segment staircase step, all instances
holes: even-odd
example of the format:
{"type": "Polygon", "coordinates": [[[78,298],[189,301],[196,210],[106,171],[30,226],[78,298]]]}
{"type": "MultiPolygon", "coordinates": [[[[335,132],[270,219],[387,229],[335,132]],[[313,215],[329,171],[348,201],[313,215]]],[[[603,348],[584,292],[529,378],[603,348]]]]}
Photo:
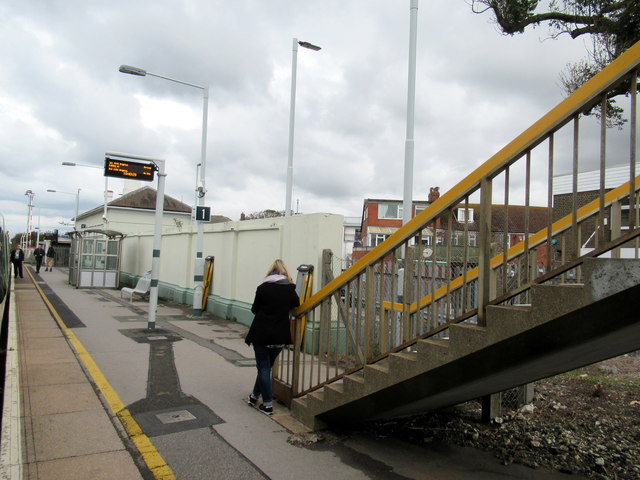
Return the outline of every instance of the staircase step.
{"type": "Polygon", "coordinates": [[[451,347],[450,347],[457,356],[466,355],[481,349],[485,347],[487,343],[487,332],[485,327],[474,325],[459,323],[461,324],[453,324],[449,326],[451,347]]]}
{"type": "Polygon", "coordinates": [[[344,388],[343,384],[331,383],[324,386],[325,407],[326,406],[328,410],[344,403],[344,388]]]}
{"type": "Polygon", "coordinates": [[[488,337],[488,342],[493,343],[504,339],[514,335],[532,327],[533,323],[531,319],[531,305],[525,305],[513,306],[509,305],[498,305],[494,306],[488,306],[486,310],[486,317],[488,337]]]}
{"type": "Polygon", "coordinates": [[[448,361],[451,353],[450,348],[450,340],[446,339],[439,339],[431,338],[429,339],[419,340],[417,343],[417,352],[419,356],[419,361],[423,370],[428,370],[440,366],[448,361]]]}
{"type": "Polygon", "coordinates": [[[531,292],[532,313],[531,320],[533,325],[539,325],[582,307],[585,303],[583,285],[581,284],[567,285],[544,285],[533,285],[531,292]]]}
{"type": "Polygon", "coordinates": [[[388,380],[389,370],[388,363],[379,362],[374,364],[366,364],[364,367],[364,374],[365,390],[368,392],[376,391],[388,385],[388,380]]]}
{"type": "Polygon", "coordinates": [[[585,295],[592,301],[598,300],[640,284],[640,260],[634,259],[592,258],[588,258],[584,260],[583,269],[583,275],[585,279],[585,295]]]}
{"type": "Polygon", "coordinates": [[[416,374],[420,366],[417,352],[408,352],[404,351],[390,354],[390,370],[397,379],[401,377],[403,378],[407,378],[416,374]]]}
{"type": "Polygon", "coordinates": [[[325,399],[325,395],[323,389],[319,389],[312,392],[306,395],[307,401],[307,406],[310,411],[315,412],[325,411],[324,405],[325,399]]]}
{"type": "Polygon", "coordinates": [[[344,391],[347,396],[356,398],[364,394],[364,387],[365,383],[362,371],[360,371],[344,377],[344,391]]]}

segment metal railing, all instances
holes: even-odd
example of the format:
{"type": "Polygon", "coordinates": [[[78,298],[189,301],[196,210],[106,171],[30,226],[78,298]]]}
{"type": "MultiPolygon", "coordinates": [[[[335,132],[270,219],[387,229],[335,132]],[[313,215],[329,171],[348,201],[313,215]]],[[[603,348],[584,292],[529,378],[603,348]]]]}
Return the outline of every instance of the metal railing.
{"type": "Polygon", "coordinates": [[[364,257],[317,292],[296,311],[296,346],[284,351],[274,377],[278,397],[287,403],[330,382],[339,382],[345,376],[398,351],[410,352],[420,338],[447,338],[449,324],[465,322],[485,326],[485,306],[492,304],[528,304],[531,285],[545,282],[568,283],[581,281],[581,265],[583,257],[602,255],[638,257],[639,212],[638,193],[640,178],[636,176],[637,136],[637,81],[640,63],[640,43],[636,44],[575,92],[364,257]],[[627,117],[626,129],[612,130],[606,127],[608,101],[622,85],[630,93],[615,98],[627,117]],[[533,211],[539,224],[541,208],[544,220],[542,229],[533,230],[533,211]]]}

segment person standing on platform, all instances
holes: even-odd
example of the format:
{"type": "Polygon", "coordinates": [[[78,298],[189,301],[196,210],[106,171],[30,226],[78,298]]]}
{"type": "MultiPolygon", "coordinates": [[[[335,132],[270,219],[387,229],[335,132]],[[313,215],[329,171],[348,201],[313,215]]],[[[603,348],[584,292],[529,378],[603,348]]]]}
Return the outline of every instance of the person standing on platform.
{"type": "Polygon", "coordinates": [[[55,250],[51,244],[47,250],[46,257],[46,266],[45,271],[52,271],[52,268],[54,264],[55,256],[55,250]]]}
{"type": "Polygon", "coordinates": [[[36,261],[36,273],[38,273],[39,274],[43,259],[45,255],[45,250],[43,249],[41,244],[39,244],[33,253],[36,261]]]}
{"type": "Polygon", "coordinates": [[[14,274],[16,279],[19,273],[20,278],[23,278],[23,273],[22,264],[24,260],[24,253],[20,247],[20,245],[16,245],[15,249],[11,251],[10,255],[10,259],[14,267],[14,274]]]}
{"type": "Polygon", "coordinates": [[[255,316],[245,340],[248,345],[253,345],[256,363],[257,375],[253,390],[250,394],[247,401],[250,406],[256,406],[258,399],[262,396],[262,402],[259,407],[260,411],[271,416],[273,412],[273,399],[271,371],[274,363],[284,346],[292,343],[290,323],[290,311],[299,306],[300,301],[293,282],[285,264],[282,260],[278,259],[271,265],[264,280],[257,288],[254,301],[251,310],[255,316]]]}

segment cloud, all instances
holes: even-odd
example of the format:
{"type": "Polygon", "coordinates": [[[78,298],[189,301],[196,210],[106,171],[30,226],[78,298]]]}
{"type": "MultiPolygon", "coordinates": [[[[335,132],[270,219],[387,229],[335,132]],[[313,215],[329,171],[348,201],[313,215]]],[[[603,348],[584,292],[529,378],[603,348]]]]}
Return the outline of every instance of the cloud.
{"type": "MultiPolygon", "coordinates": [[[[61,167],[62,161],[101,166],[105,151],[118,151],[167,159],[167,194],[191,204],[201,145],[202,90],[158,78],[129,76],[118,72],[119,64],[134,65],[163,76],[210,87],[207,141],[207,201],[216,213],[237,219],[242,212],[284,208],[290,108],[292,37],[322,46],[318,52],[300,48],[298,55],[294,155],[294,200],[302,212],[328,211],[353,216],[361,215],[363,197],[402,198],[405,148],[409,27],[409,2],[334,0],[310,0],[303,5],[293,0],[258,0],[112,1],[24,1],[1,7],[0,54],[4,60],[0,75],[0,170],[3,183],[0,205],[12,231],[20,230],[26,222],[25,189],[33,189],[42,214],[43,228],[52,228],[72,212],[71,197],[46,193],[47,187],[72,192],[80,188],[81,211],[102,204],[104,181],[97,169],[61,167]]],[[[486,15],[474,15],[466,2],[421,2],[419,11],[415,130],[414,198],[425,198],[430,186],[439,185],[444,192],[562,99],[557,76],[565,64],[584,56],[584,45],[568,39],[544,41],[544,30],[534,30],[518,37],[501,37],[486,15]]],[[[122,182],[110,180],[110,188],[122,191],[122,182]]]]}

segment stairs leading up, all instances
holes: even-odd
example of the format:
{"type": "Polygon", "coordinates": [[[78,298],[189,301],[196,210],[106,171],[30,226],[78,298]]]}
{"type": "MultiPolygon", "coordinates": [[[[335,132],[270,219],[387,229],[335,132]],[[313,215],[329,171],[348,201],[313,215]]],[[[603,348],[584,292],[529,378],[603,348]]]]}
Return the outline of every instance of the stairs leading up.
{"type": "Polygon", "coordinates": [[[511,388],[635,350],[640,349],[640,260],[586,258],[583,267],[584,285],[537,285],[532,288],[531,305],[509,306],[489,306],[486,311],[487,327],[468,324],[451,325],[448,338],[419,339],[415,351],[395,353],[384,359],[321,389],[293,400],[291,407],[292,414],[310,428],[318,428],[327,423],[346,423],[372,419],[394,417],[431,411],[511,388]]]}

